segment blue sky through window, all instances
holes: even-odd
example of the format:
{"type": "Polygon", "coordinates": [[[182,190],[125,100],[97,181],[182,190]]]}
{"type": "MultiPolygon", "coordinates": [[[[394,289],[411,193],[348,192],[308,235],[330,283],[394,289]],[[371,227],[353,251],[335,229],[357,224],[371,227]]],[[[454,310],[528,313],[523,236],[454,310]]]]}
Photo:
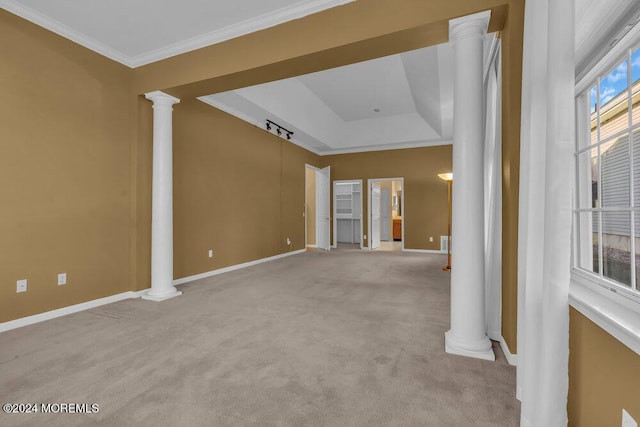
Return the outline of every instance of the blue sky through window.
{"type": "MultiPolygon", "coordinates": [[[[627,70],[628,72],[627,60],[624,60],[605,77],[600,80],[600,105],[604,105],[627,88],[627,70]]],[[[635,83],[640,77],[640,49],[636,49],[631,55],[632,75],[632,82],[635,83]]],[[[596,102],[596,86],[590,90],[590,105],[592,114],[595,110],[596,102]]]]}

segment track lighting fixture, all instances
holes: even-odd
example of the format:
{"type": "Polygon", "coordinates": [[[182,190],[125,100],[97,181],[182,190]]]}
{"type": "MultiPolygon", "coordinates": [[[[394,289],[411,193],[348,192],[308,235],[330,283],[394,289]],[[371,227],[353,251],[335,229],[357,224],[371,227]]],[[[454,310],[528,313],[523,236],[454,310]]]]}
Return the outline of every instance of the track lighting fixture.
{"type": "Polygon", "coordinates": [[[291,140],[292,136],[293,136],[294,132],[287,129],[270,120],[266,120],[266,127],[267,131],[271,131],[273,126],[274,127],[276,128],[276,132],[278,136],[283,136],[283,132],[287,140],[291,140]]]}

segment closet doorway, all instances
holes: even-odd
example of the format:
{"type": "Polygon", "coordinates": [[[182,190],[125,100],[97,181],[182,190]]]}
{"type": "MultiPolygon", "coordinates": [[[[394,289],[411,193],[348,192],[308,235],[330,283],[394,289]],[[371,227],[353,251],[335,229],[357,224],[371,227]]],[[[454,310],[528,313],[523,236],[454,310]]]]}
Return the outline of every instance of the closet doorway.
{"type": "Polygon", "coordinates": [[[400,251],[404,250],[404,219],[405,215],[404,202],[404,178],[378,178],[368,180],[369,219],[368,224],[368,233],[370,237],[370,250],[393,251],[400,251]]]}
{"type": "Polygon", "coordinates": [[[362,249],[363,247],[362,194],[362,180],[345,180],[341,181],[334,181],[333,190],[333,247],[336,248],[340,245],[362,249]]]}

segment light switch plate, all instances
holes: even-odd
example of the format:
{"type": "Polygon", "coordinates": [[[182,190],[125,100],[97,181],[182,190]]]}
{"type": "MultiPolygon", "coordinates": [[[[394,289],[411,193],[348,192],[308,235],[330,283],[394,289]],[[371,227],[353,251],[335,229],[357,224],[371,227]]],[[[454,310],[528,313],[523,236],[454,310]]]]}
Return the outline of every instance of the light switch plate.
{"type": "Polygon", "coordinates": [[[66,285],[67,281],[67,274],[65,273],[59,273],[58,276],[58,285],[66,285]]]}
{"type": "Polygon", "coordinates": [[[27,279],[19,279],[21,280],[17,280],[16,284],[17,284],[16,292],[19,293],[26,292],[27,290],[27,279]]]}
{"type": "Polygon", "coordinates": [[[623,409],[622,412],[622,427],[638,427],[637,423],[625,409],[623,409]]]}

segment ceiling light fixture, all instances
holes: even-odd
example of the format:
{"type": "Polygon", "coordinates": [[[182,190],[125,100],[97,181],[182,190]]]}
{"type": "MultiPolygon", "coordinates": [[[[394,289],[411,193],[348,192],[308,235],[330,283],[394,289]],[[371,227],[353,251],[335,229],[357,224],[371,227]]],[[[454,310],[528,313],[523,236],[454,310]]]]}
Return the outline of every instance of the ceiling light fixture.
{"type": "Polygon", "coordinates": [[[271,131],[273,126],[274,128],[275,126],[277,135],[283,137],[283,132],[287,140],[291,140],[291,139],[294,134],[294,132],[289,130],[278,124],[270,120],[266,120],[266,127],[267,131],[271,131]]]}

